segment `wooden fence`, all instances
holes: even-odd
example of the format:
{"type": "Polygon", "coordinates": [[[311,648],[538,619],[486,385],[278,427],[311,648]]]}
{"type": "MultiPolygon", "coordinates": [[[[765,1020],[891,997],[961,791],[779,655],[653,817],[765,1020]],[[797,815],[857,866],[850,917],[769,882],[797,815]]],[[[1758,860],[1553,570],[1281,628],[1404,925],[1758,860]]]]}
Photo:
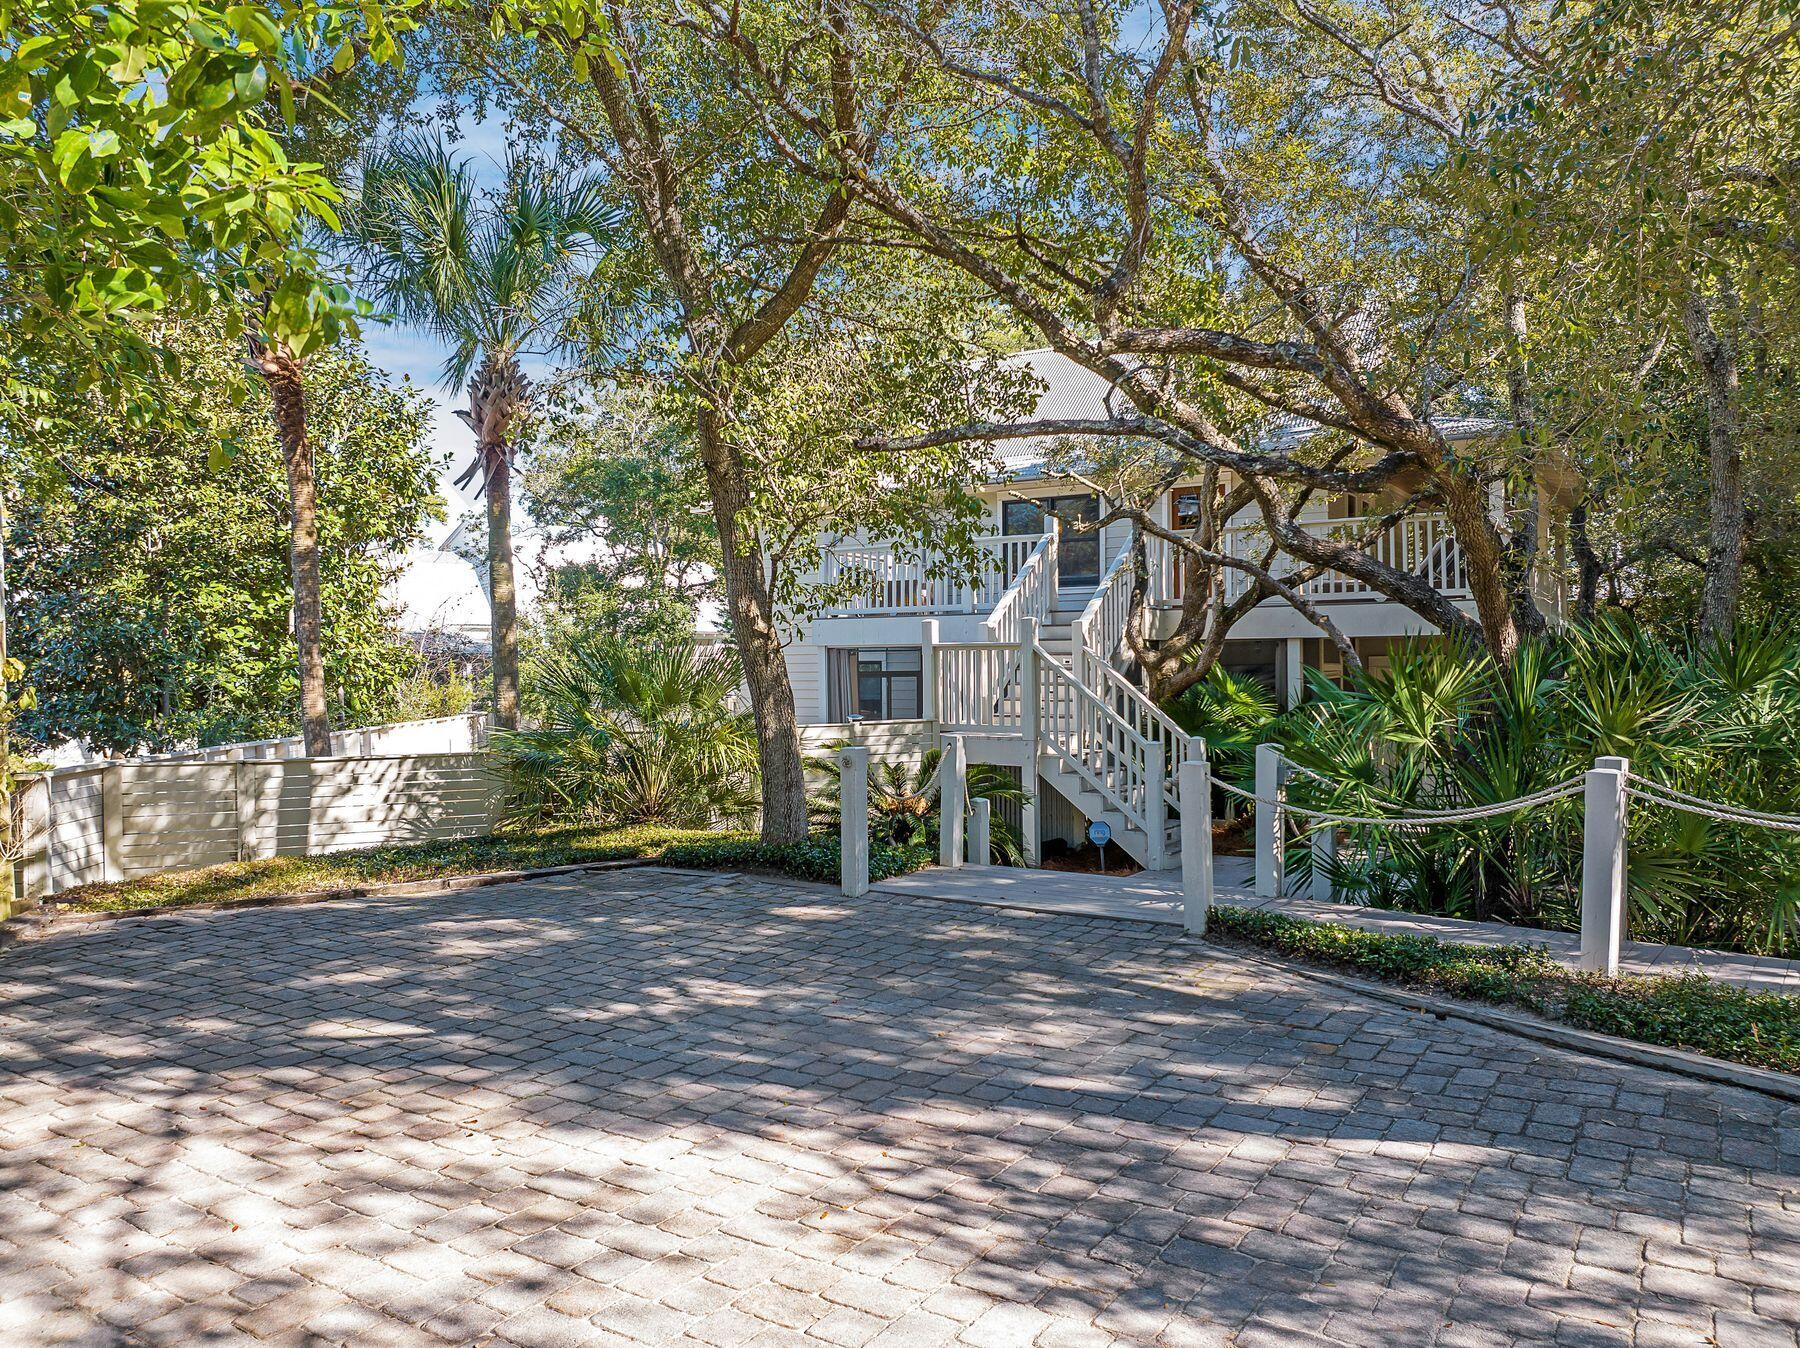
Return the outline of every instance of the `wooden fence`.
{"type": "Polygon", "coordinates": [[[234,861],[285,855],[311,855],[365,847],[473,836],[492,831],[501,794],[483,751],[356,757],[244,759],[232,762],[161,760],[81,765],[23,777],[17,794],[20,898],[28,903],[86,884],[234,861]]]}

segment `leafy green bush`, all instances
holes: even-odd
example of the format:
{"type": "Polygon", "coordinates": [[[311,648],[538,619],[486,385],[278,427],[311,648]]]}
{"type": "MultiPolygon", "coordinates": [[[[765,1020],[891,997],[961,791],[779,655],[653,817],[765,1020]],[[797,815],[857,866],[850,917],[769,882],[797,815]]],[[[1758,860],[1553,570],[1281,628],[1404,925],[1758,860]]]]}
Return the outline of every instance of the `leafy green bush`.
{"type": "Polygon", "coordinates": [[[1655,1045],[1683,1049],[1771,1070],[1800,1073],[1800,997],[1751,992],[1699,976],[1680,978],[1606,978],[1572,972],[1559,965],[1540,947],[1494,947],[1454,944],[1426,937],[1392,935],[1255,910],[1218,906],[1209,915],[1209,933],[1373,979],[1474,1001],[1513,1006],[1575,1027],[1655,1045]]]}
{"type": "Polygon", "coordinates": [[[650,644],[588,634],[544,653],[527,668],[521,694],[536,723],[531,729],[496,732],[492,739],[495,767],[507,784],[507,822],[525,824],[657,825],[692,828],[748,822],[755,811],[757,747],[752,719],[729,708],[728,699],[742,678],[735,653],[725,648],[704,651],[691,639],[650,644]]]}
{"type": "MultiPolygon", "coordinates": [[[[1341,688],[1315,677],[1307,703],[1263,729],[1303,769],[1288,784],[1295,803],[1345,814],[1391,816],[1406,808],[1454,808],[1504,802],[1581,774],[1601,755],[1625,755],[1637,774],[1698,795],[1777,812],[1800,812],[1800,633],[1742,630],[1728,641],[1675,646],[1616,619],[1525,644],[1504,672],[1483,653],[1442,639],[1402,646],[1384,671],[1355,678],[1341,688]]],[[[1371,825],[1343,829],[1332,879],[1346,896],[1378,906],[1566,930],[1579,928],[1582,802],[1580,796],[1512,814],[1406,832],[1371,825]]],[[[1627,854],[1630,932],[1635,939],[1776,953],[1795,951],[1800,917],[1800,836],[1709,820],[1638,801],[1632,803],[1627,854]]],[[[1304,842],[1290,855],[1293,874],[1305,876],[1313,862],[1304,842]]]]}
{"type": "MultiPolygon", "coordinates": [[[[935,747],[925,751],[916,765],[899,760],[871,760],[869,771],[869,819],[871,848],[885,844],[901,848],[919,847],[934,852],[938,846],[941,820],[939,767],[944,751],[935,747]]],[[[822,788],[808,804],[813,827],[835,831],[841,816],[841,770],[835,751],[849,745],[847,740],[821,746],[821,752],[806,759],[806,768],[822,781],[822,788]]],[[[967,763],[965,785],[968,799],[986,798],[992,804],[1024,802],[1028,794],[1007,770],[991,763],[967,763]]],[[[1024,866],[1024,840],[999,809],[990,812],[990,861],[999,865],[1024,866]]]]}
{"type": "MultiPolygon", "coordinates": [[[[697,840],[673,844],[661,852],[660,861],[673,866],[689,866],[698,869],[745,869],[768,871],[808,881],[835,883],[840,879],[840,848],[837,836],[815,833],[796,843],[768,844],[752,835],[713,834],[697,840]]],[[[924,846],[874,843],[870,850],[870,878],[874,882],[920,869],[935,860],[932,851],[924,846]]]]}

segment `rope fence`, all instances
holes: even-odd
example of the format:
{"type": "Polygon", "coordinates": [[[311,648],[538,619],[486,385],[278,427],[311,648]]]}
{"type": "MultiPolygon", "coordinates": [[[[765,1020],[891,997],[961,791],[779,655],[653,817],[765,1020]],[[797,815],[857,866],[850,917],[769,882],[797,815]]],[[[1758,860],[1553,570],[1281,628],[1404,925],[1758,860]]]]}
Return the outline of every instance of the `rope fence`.
{"type": "MultiPolygon", "coordinates": [[[[1299,821],[1312,842],[1312,898],[1329,901],[1336,897],[1332,876],[1339,827],[1423,831],[1505,817],[1580,797],[1583,801],[1581,889],[1581,968],[1613,975],[1617,972],[1620,950],[1626,939],[1625,834],[1630,800],[1728,823],[1800,834],[1800,815],[1777,813],[1701,797],[1632,773],[1626,758],[1600,757],[1590,769],[1510,800],[1452,808],[1418,808],[1385,801],[1393,814],[1362,815],[1309,806],[1289,799],[1287,780],[1300,775],[1333,790],[1352,788],[1367,792],[1367,783],[1335,779],[1291,760],[1273,743],[1256,747],[1256,789],[1250,790],[1213,774],[1199,742],[1193,740],[1183,778],[1183,818],[1200,811],[1209,837],[1214,790],[1253,806],[1255,826],[1255,886],[1257,894],[1274,898],[1286,892],[1286,829],[1289,818],[1299,821]]],[[[1210,874],[1184,880],[1184,896],[1210,906],[1213,888],[1210,874]]],[[[1183,865],[1212,865],[1211,846],[1191,850],[1184,842],[1183,865]]],[[[1186,919],[1189,931],[1205,931],[1204,907],[1186,919]]]]}

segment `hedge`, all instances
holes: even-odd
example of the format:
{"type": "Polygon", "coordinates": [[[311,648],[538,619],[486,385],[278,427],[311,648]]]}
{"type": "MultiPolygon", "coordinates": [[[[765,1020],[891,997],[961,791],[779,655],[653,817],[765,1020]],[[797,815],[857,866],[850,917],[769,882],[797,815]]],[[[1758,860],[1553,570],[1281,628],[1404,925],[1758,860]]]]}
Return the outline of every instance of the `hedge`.
{"type": "Polygon", "coordinates": [[[1666,978],[1606,977],[1566,970],[1539,947],[1497,947],[1456,944],[1427,937],[1387,935],[1339,924],[1231,907],[1217,907],[1209,915],[1209,934],[1362,976],[1468,1000],[1513,1006],[1570,1026],[1784,1072],[1800,1072],[1800,997],[1753,992],[1698,975],[1666,978]]]}

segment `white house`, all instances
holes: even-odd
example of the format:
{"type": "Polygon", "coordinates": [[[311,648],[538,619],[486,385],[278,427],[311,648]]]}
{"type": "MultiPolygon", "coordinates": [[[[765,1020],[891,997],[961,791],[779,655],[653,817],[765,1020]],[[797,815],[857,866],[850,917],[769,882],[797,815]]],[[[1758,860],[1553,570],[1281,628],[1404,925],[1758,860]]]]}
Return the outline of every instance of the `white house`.
{"type": "MultiPolygon", "coordinates": [[[[989,563],[974,583],[946,580],[917,547],[838,539],[826,553],[823,579],[849,582],[851,598],[796,626],[785,651],[804,740],[810,747],[848,738],[869,744],[878,757],[913,755],[951,733],[962,734],[970,760],[1010,765],[1037,790],[1022,822],[1029,856],[1049,837],[1078,840],[1088,821],[1104,818],[1127,853],[1152,870],[1178,865],[1174,773],[1187,739],[1123,671],[1122,646],[1131,588],[1130,525],[1120,521],[1092,534],[1059,533],[1047,511],[1066,519],[1100,519],[1104,504],[1089,490],[1047,468],[1044,443],[1014,440],[1000,444],[1003,474],[979,488],[991,528],[979,544],[989,563]]],[[[1336,645],[1285,600],[1265,600],[1233,628],[1222,659],[1227,668],[1260,674],[1289,704],[1298,699],[1307,666],[1339,674],[1336,645]]],[[[1303,586],[1371,666],[1380,666],[1391,640],[1435,630],[1420,616],[1347,577],[1330,571],[1303,586]]],[[[1469,606],[1460,550],[1443,516],[1420,512],[1387,529],[1370,549],[1389,564],[1427,576],[1442,595],[1469,606]]],[[[1044,387],[1036,417],[1108,417],[1106,381],[1054,352],[1022,354],[1044,387]]],[[[1150,539],[1151,637],[1174,629],[1181,594],[1169,547],[1150,539]]],[[[1305,528],[1359,537],[1364,516],[1380,517],[1380,502],[1321,495],[1300,517],[1305,528]]],[[[1226,549],[1258,558],[1266,543],[1252,512],[1227,528],[1226,549]]],[[[1154,508],[1174,528],[1189,520],[1198,483],[1180,482],[1154,508]]],[[[1492,431],[1495,422],[1460,417],[1438,423],[1452,443],[1492,431]]],[[[1243,572],[1226,572],[1228,599],[1249,583],[1243,572]]]]}

